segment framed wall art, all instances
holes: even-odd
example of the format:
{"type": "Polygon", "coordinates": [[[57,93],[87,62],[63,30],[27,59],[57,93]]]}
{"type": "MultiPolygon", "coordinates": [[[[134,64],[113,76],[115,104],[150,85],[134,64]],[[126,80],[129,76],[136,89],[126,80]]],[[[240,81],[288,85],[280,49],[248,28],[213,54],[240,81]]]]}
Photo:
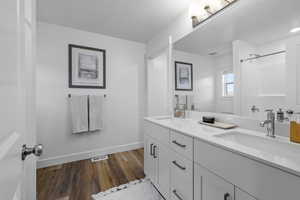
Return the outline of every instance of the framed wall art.
{"type": "Polygon", "coordinates": [[[175,64],[175,90],[188,91],[192,91],[193,89],[193,65],[190,63],[188,63],[176,61],[175,64]]]}
{"type": "Polygon", "coordinates": [[[102,49],[95,48],[82,46],[71,44],[69,44],[69,88],[91,88],[106,89],[106,51],[102,49]]]}

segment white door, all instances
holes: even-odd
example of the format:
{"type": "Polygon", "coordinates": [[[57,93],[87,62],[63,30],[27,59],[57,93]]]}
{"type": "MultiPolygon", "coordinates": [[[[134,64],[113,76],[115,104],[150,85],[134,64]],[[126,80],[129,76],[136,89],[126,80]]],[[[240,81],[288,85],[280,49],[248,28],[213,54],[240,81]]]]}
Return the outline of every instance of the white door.
{"type": "Polygon", "coordinates": [[[35,94],[34,90],[35,86],[35,70],[34,66],[35,44],[35,0],[2,0],[0,10],[0,77],[0,119],[1,123],[0,130],[0,197],[4,200],[35,200],[36,192],[35,182],[36,166],[35,168],[36,158],[31,156],[24,161],[21,159],[22,145],[27,144],[32,147],[35,143],[35,94]]]}

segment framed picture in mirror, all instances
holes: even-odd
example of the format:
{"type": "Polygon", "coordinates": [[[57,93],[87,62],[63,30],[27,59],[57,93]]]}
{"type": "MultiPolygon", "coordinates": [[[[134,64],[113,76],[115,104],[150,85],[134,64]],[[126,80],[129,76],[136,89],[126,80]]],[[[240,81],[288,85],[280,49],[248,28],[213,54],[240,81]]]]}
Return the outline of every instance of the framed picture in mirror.
{"type": "Polygon", "coordinates": [[[85,88],[106,89],[106,51],[102,49],[95,48],[69,44],[69,88],[85,88]]]}
{"type": "Polygon", "coordinates": [[[193,65],[190,63],[175,61],[175,90],[184,91],[192,91],[193,89],[193,65]]]}

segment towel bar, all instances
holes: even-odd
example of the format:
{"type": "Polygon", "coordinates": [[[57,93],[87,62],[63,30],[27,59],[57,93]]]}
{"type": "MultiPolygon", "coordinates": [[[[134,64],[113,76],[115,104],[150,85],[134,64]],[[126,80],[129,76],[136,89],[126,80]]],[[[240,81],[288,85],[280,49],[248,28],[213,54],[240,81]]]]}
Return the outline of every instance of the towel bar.
{"type": "MultiPolygon", "coordinates": [[[[72,95],[70,94],[68,94],[68,98],[71,98],[72,95]]],[[[103,95],[105,99],[107,96],[106,94],[103,95]]]]}

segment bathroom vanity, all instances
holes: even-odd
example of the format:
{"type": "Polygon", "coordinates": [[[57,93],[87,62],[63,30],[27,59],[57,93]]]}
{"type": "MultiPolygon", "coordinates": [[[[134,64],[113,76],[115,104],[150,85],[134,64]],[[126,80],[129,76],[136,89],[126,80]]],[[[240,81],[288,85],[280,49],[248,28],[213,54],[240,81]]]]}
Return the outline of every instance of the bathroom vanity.
{"type": "Polygon", "coordinates": [[[144,127],[145,133],[144,142],[144,166],[146,175],[166,200],[300,200],[300,145],[290,143],[287,138],[283,137],[269,138],[263,133],[251,130],[240,128],[225,130],[214,128],[199,124],[197,120],[191,119],[162,118],[146,118],[144,127]]]}

